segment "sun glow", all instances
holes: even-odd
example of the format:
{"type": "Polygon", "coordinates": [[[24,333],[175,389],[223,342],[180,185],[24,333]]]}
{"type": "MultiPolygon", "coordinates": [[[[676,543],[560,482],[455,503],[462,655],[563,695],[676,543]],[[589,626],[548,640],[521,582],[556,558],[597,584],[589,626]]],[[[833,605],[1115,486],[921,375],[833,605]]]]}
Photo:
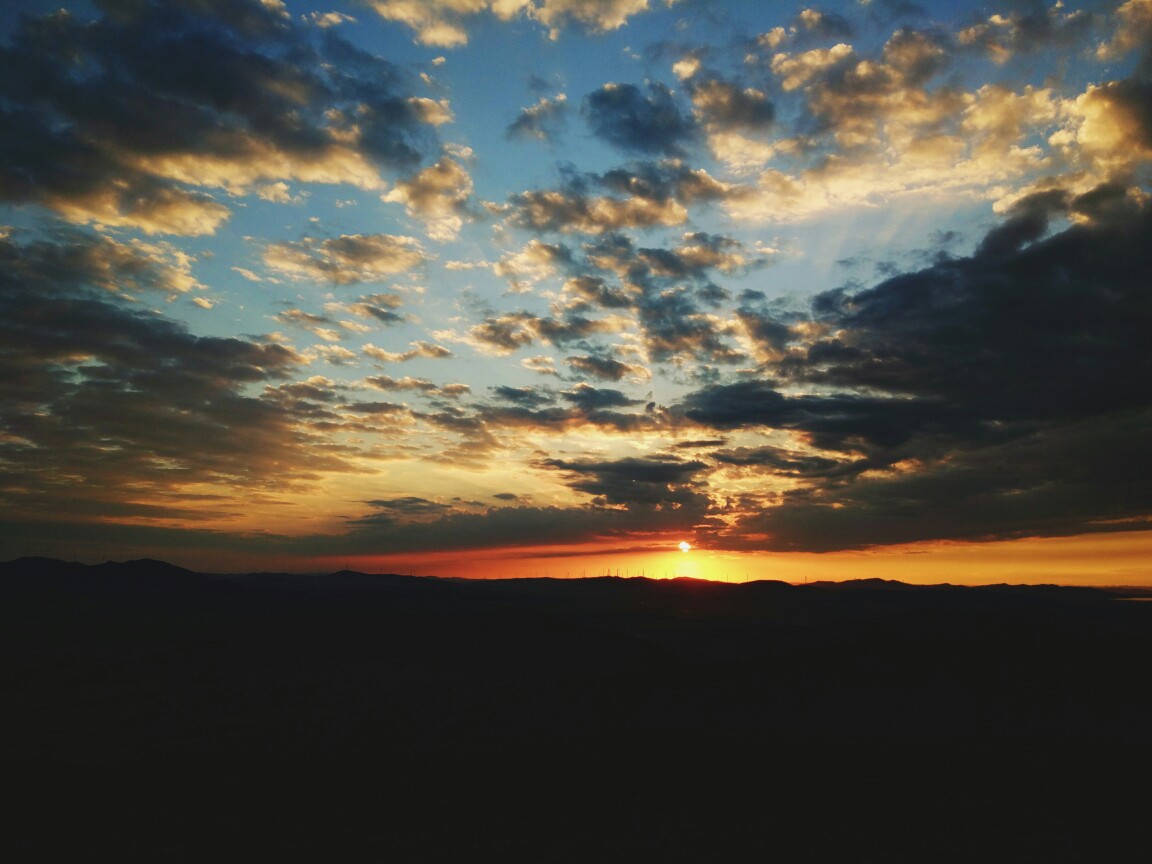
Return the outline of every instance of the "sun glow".
{"type": "Polygon", "coordinates": [[[688,553],[692,548],[691,544],[686,541],[681,541],[678,545],[678,547],[682,553],[688,553]]]}

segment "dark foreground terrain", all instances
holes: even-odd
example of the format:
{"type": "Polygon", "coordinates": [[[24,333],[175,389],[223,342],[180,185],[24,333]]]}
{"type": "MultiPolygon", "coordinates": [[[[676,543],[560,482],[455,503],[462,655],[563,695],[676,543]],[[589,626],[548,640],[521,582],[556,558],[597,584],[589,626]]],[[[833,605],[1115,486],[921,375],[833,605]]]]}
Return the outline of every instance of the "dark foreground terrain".
{"type": "Polygon", "coordinates": [[[1121,862],[1149,860],[1152,604],[1090,589],[914,587],[883,581],[801,586],[628,579],[465,581],[339,573],[326,576],[212,576],[149,560],[87,567],[40,558],[0,564],[0,776],[8,802],[0,815],[5,860],[374,861],[698,862],[725,861],[1121,862]]]}

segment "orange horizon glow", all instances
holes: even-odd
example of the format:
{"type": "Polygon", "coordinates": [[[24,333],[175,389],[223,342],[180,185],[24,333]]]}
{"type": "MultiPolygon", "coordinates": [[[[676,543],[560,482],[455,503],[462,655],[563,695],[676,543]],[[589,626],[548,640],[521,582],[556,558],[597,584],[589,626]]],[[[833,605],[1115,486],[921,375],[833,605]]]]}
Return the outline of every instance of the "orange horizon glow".
{"type": "Polygon", "coordinates": [[[676,543],[652,544],[651,549],[621,548],[619,544],[603,542],[577,546],[519,547],[311,558],[308,569],[337,570],[345,567],[362,572],[483,579],[518,578],[585,578],[605,575],[664,579],[682,577],[731,582],[774,580],[794,583],[879,578],[918,584],[1052,584],[1090,586],[1152,586],[1152,532],[1128,532],[1044,538],[1039,537],[990,542],[927,542],[861,550],[819,553],[801,552],[745,552],[692,547],[691,555],[682,553],[676,543]]]}

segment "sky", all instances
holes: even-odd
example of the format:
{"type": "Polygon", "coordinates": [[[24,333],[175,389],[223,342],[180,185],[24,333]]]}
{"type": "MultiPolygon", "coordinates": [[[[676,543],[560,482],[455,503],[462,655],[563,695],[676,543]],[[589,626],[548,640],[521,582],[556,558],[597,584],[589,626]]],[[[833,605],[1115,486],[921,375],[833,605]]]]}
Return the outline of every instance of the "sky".
{"type": "Polygon", "coordinates": [[[630,575],[802,580],[882,577],[914,582],[1152,584],[1152,0],[1070,3],[853,0],[815,5],[707,0],[114,0],[25,2],[0,25],[0,559],[38,554],[83,561],[151,557],[212,571],[354,569],[473,577],[630,575]]]}

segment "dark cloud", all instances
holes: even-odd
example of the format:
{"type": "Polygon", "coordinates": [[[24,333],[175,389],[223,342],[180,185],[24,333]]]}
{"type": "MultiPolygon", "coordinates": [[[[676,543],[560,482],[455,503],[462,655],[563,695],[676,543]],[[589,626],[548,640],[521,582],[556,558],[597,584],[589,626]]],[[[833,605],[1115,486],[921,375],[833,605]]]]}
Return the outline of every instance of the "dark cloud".
{"type": "Polygon", "coordinates": [[[934,403],[926,405],[913,400],[846,393],[827,396],[791,396],[780,391],[772,381],[747,380],[732,384],[709,385],[688,395],[678,407],[690,421],[713,428],[727,430],[754,427],[790,430],[804,433],[816,447],[852,453],[894,449],[909,442],[916,435],[943,434],[956,419],[955,412],[934,403]]]}
{"type": "Polygon", "coordinates": [[[753,448],[740,447],[712,452],[711,457],[722,464],[743,467],[752,467],[768,469],[775,475],[806,478],[829,478],[855,474],[866,468],[868,464],[866,460],[839,460],[776,447],[766,446],[753,448]]]}
{"type": "Polygon", "coordinates": [[[649,82],[643,89],[631,84],[610,83],[586,96],[581,110],[594,135],[628,152],[653,155],[674,156],[685,156],[685,145],[691,143],[698,133],[691,114],[682,112],[672,92],[662,84],[649,82]]]}
{"type": "Polygon", "coordinates": [[[684,294],[666,294],[657,302],[646,304],[641,313],[647,348],[651,357],[659,363],[688,358],[714,363],[730,364],[743,362],[748,358],[741,350],[732,347],[725,339],[727,327],[722,320],[698,312],[684,294]]]}
{"type": "Polygon", "coordinates": [[[410,408],[402,404],[390,402],[373,401],[369,402],[359,401],[342,406],[347,410],[358,414],[381,415],[408,413],[410,408]]]}
{"type": "Polygon", "coordinates": [[[531,325],[536,318],[526,313],[515,313],[489,318],[471,328],[470,334],[477,342],[503,352],[511,352],[532,343],[536,333],[531,325]]]}
{"type": "Polygon", "coordinates": [[[647,370],[636,365],[622,362],[611,357],[590,356],[578,356],[567,358],[566,363],[576,372],[602,380],[619,381],[629,375],[638,375],[646,378],[647,370]]]}
{"type": "Polygon", "coordinates": [[[469,334],[473,341],[501,353],[509,353],[532,344],[537,340],[561,346],[580,341],[599,333],[610,332],[613,328],[612,322],[588,318],[574,311],[569,311],[561,317],[549,316],[538,316],[525,311],[519,311],[488,318],[470,329],[469,334]]]}
{"type": "Polygon", "coordinates": [[[506,129],[506,136],[511,139],[534,139],[544,141],[552,141],[556,139],[564,127],[568,108],[564,93],[554,97],[543,97],[535,104],[521,110],[517,117],[506,129]]]}
{"type": "Polygon", "coordinates": [[[330,32],[297,23],[279,8],[255,0],[204,2],[121,2],[100,4],[105,15],[91,22],[65,10],[40,18],[23,18],[9,44],[0,48],[0,194],[9,201],[31,201],[53,209],[69,221],[134,226],[153,233],[210,234],[230,212],[207,192],[245,188],[262,181],[347,182],[366,188],[379,186],[379,170],[410,170],[438,146],[406,74],[394,65],[352,47],[330,32]]]}
{"type": "Polygon", "coordinates": [[[1133,407],[1152,395],[1147,385],[1150,357],[1139,334],[1152,314],[1142,275],[1151,262],[1152,216],[1146,207],[1139,217],[1124,224],[1078,225],[1013,253],[1011,244],[985,243],[974,257],[943,262],[922,272],[904,275],[852,296],[830,323],[845,330],[839,338],[821,340],[810,349],[810,360],[825,357],[818,372],[813,362],[797,370],[804,379],[842,386],[862,387],[961,404],[983,419],[1051,418],[1133,407]]]}
{"type": "Polygon", "coordinates": [[[1092,13],[1081,10],[1066,11],[1061,3],[1049,7],[1037,2],[1023,3],[1023,10],[1000,13],[978,22],[960,32],[960,42],[962,46],[977,48],[999,62],[1005,62],[1016,54],[1046,50],[1073,49],[1083,45],[1094,23],[1095,17],[1092,13]]]}
{"type": "Polygon", "coordinates": [[[0,423],[0,460],[5,466],[5,511],[25,518],[48,514],[106,518],[116,500],[133,500],[159,518],[171,510],[186,485],[209,484],[241,498],[310,482],[322,471],[351,470],[352,450],[322,441],[308,424],[331,416],[332,387],[323,378],[281,385],[301,368],[302,358],[285,346],[234,338],[198,337],[171,319],[125,303],[99,285],[121,273],[139,283],[164,281],[148,258],[105,257],[102,252],[109,241],[82,234],[59,238],[21,242],[9,236],[0,241],[0,423]],[[251,395],[252,387],[267,386],[263,396],[251,395]]]}
{"type": "Polygon", "coordinates": [[[784,353],[788,346],[796,337],[789,325],[770,314],[747,306],[743,306],[736,310],[736,316],[744,328],[748,336],[756,346],[762,359],[779,359],[784,353]]]}
{"type": "Polygon", "coordinates": [[[273,269],[290,277],[330,282],[340,285],[377,281],[416,268],[428,259],[420,243],[412,237],[383,234],[360,235],[354,234],[322,239],[306,237],[299,241],[268,244],[264,251],[264,262],[273,269]]]}
{"type": "Polygon", "coordinates": [[[712,363],[736,363],[747,359],[744,353],[729,342],[734,330],[728,321],[705,310],[715,308],[728,299],[728,292],[714,281],[713,274],[745,272],[764,265],[764,260],[733,238],[701,232],[684,233],[681,245],[669,248],[636,246],[629,237],[615,232],[583,247],[585,260],[575,266],[585,271],[566,282],[565,289],[585,304],[611,310],[628,309],[635,314],[647,353],[653,361],[700,359],[712,363]]]}
{"type": "Polygon", "coordinates": [[[1068,208],[1067,195],[1060,189],[1030,195],[1015,204],[1009,213],[1009,217],[1005,222],[991,230],[984,238],[977,251],[977,256],[984,257],[1015,253],[1023,246],[1042,237],[1048,228],[1050,216],[1054,213],[1066,213],[1068,208]]]}
{"type": "MultiPolygon", "coordinates": [[[[744,352],[730,344],[737,330],[721,316],[712,312],[729,299],[729,293],[712,278],[718,274],[741,274],[766,265],[766,258],[733,238],[699,231],[683,233],[680,244],[669,247],[637,246],[628,235],[612,231],[576,250],[564,247],[564,256],[548,254],[549,265],[563,269],[570,277],[563,283],[564,301],[553,306],[556,313],[545,317],[521,310],[487,318],[468,332],[472,341],[506,354],[540,341],[562,346],[577,344],[588,353],[567,359],[573,371],[605,380],[620,380],[627,376],[646,379],[651,374],[645,366],[615,359],[607,347],[588,342],[596,337],[621,331],[625,313],[632,314],[648,355],[653,361],[703,359],[711,363],[729,364],[746,360],[744,352]]],[[[646,194],[662,194],[670,178],[655,165],[629,174],[646,194]]],[[[760,337],[767,337],[768,322],[762,323],[760,337]]],[[[528,249],[548,249],[542,243],[528,249]]]]}
{"type": "Polygon", "coordinates": [[[856,35],[851,23],[843,16],[809,7],[803,10],[794,22],[794,27],[821,39],[852,39],[856,35]]]}
{"type": "MultiPolygon", "coordinates": [[[[642,412],[626,412],[596,405],[596,396],[587,394],[586,404],[575,404],[571,407],[551,406],[532,408],[523,405],[503,406],[478,406],[467,420],[472,425],[468,431],[485,435],[502,429],[558,433],[570,430],[591,428],[625,435],[646,432],[670,431],[682,422],[667,411],[649,403],[642,412]]],[[[642,400],[627,400],[626,405],[640,405],[642,400]]],[[[602,396],[606,400],[615,401],[616,397],[602,396]]]]}
{"type": "Polygon", "coordinates": [[[785,91],[802,90],[811,119],[797,127],[813,137],[808,143],[815,153],[824,153],[819,144],[839,153],[846,149],[882,147],[888,121],[919,126],[925,136],[938,134],[946,118],[958,116],[965,108],[964,97],[953,81],[929,90],[928,84],[950,66],[954,49],[948,38],[933,30],[902,29],[893,34],[876,57],[867,59],[843,42],[831,48],[798,53],[780,53],[773,55],[770,65],[785,91]]]}
{"type": "Polygon", "coordinates": [[[393,311],[403,305],[403,298],[396,294],[390,293],[382,293],[362,297],[357,301],[349,306],[349,310],[361,317],[370,318],[385,324],[396,324],[405,320],[404,316],[393,311]]]}
{"type": "Polygon", "coordinates": [[[678,442],[672,445],[672,449],[678,450],[685,449],[708,449],[722,446],[727,443],[727,439],[723,438],[710,438],[706,439],[695,439],[678,442]]]}
{"type": "Polygon", "coordinates": [[[597,275],[583,274],[574,277],[564,283],[564,288],[568,293],[590,304],[607,309],[621,309],[631,307],[635,301],[624,289],[610,286],[605,277],[597,275]]]}
{"type": "Polygon", "coordinates": [[[425,392],[435,390],[437,385],[426,379],[421,379],[408,376],[398,379],[385,375],[379,376],[370,376],[365,379],[368,384],[378,389],[386,391],[417,390],[425,392]]]}
{"type": "Polygon", "coordinates": [[[512,387],[503,385],[491,388],[494,395],[500,399],[527,408],[537,408],[555,403],[556,399],[555,395],[549,390],[537,387],[512,387]]]}
{"type": "Polygon", "coordinates": [[[723,130],[738,130],[748,132],[760,132],[771,127],[775,119],[775,106],[763,91],[717,77],[695,77],[685,83],[700,121],[712,132],[723,130]]]}
{"type": "Polygon", "coordinates": [[[512,547],[523,546],[529,537],[533,545],[577,544],[594,540],[615,539],[622,540],[664,532],[692,532],[703,521],[699,510],[690,506],[637,506],[632,508],[593,506],[548,507],[512,506],[494,507],[481,512],[455,511],[428,522],[400,523],[393,519],[368,519],[351,522],[352,529],[334,542],[332,538],[301,539],[300,546],[314,547],[317,542],[335,546],[340,551],[380,552],[512,547]]]}
{"type": "Polygon", "coordinates": [[[587,384],[577,384],[575,387],[560,394],[563,399],[572,403],[584,411],[590,412],[598,409],[631,406],[643,404],[643,400],[634,399],[629,397],[621,391],[608,388],[597,388],[587,384]]]}
{"type": "Polygon", "coordinates": [[[1152,499],[1134,479],[1149,470],[1146,440],[1152,418],[1152,359],[1145,336],[1152,325],[1152,302],[1144,278],[1152,264],[1152,213],[1146,208],[1134,219],[1077,223],[1050,237],[1037,239],[1049,214],[1125,200],[1114,187],[1102,187],[1085,198],[1055,190],[1026,200],[966,259],[942,259],[927,269],[894,277],[858,293],[832,292],[817,298],[814,308],[825,334],[774,363],[778,378],[712,385],[692,393],[674,410],[700,425],[727,430],[761,427],[789,431],[815,451],[737,448],[712,454],[720,463],[804,481],[759,510],[748,510],[731,539],[748,532],[767,535],[770,548],[820,550],[943,538],[1008,537],[1141,527],[1152,514],[1152,499]]]}
{"type": "Polygon", "coordinates": [[[395,498],[370,500],[363,502],[376,509],[375,513],[359,518],[353,524],[386,524],[429,521],[441,517],[453,511],[453,505],[436,502],[417,496],[404,496],[395,498]]]}
{"type": "Polygon", "coordinates": [[[913,470],[887,472],[846,484],[820,485],[785,494],[775,507],[742,518],[732,540],[747,532],[767,533],[771,548],[826,551],[937,539],[980,540],[1125,530],[1147,530],[1152,503],[1148,485],[1132,480],[1152,470],[1146,439],[1152,431],[1152,412],[1140,412],[1052,427],[993,446],[958,452],[948,459],[918,466],[913,470]]]}
{"type": "Polygon", "coordinates": [[[709,466],[699,461],[685,461],[671,457],[633,458],[614,460],[545,460],[542,465],[562,472],[571,488],[594,496],[594,503],[601,505],[622,505],[628,507],[649,507],[657,509],[673,509],[688,508],[696,511],[702,516],[708,505],[708,498],[697,490],[696,476],[707,470],[709,466]]]}
{"type": "Polygon", "coordinates": [[[601,175],[589,174],[577,177],[579,182],[602,186],[608,190],[652,201],[675,200],[685,205],[722,200],[732,192],[729,187],[713,178],[703,169],[694,169],[676,158],[657,161],[638,161],[606,172],[601,175]]]}
{"type": "Polygon", "coordinates": [[[505,210],[510,225],[531,231],[600,234],[627,228],[643,228],[684,224],[688,216],[687,207],[693,204],[720,201],[739,193],[738,189],[715,179],[704,170],[690,168],[679,160],[672,159],[656,162],[638,162],[600,174],[568,172],[559,188],[531,190],[510,196],[505,210]],[[596,194],[605,191],[612,194],[596,194]]]}

